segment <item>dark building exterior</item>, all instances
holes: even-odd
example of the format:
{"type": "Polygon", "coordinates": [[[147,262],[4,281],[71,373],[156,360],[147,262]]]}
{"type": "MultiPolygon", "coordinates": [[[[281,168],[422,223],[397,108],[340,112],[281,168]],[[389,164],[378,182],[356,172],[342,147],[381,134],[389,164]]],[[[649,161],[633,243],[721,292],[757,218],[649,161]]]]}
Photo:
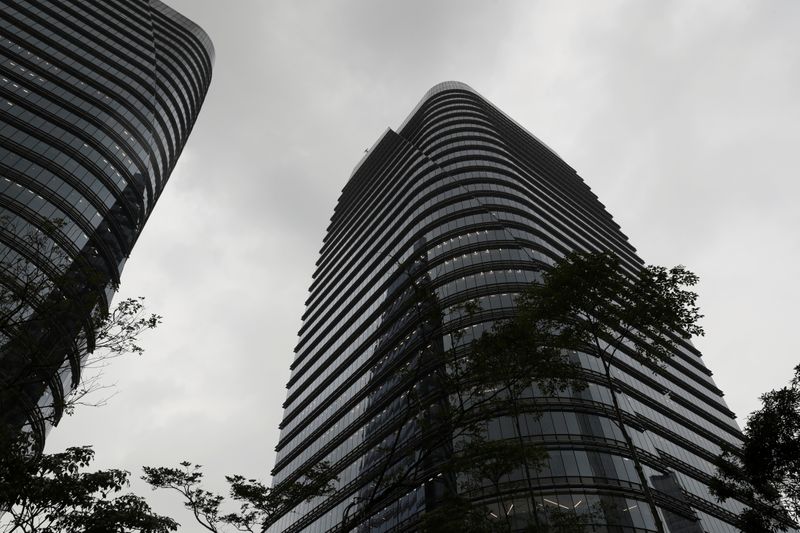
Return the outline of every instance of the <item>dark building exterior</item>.
{"type": "MultiPolygon", "coordinates": [[[[333,493],[286,509],[269,532],[323,532],[340,528],[344,518],[358,517],[345,528],[360,531],[413,531],[422,514],[436,506],[449,483],[438,460],[452,451],[452,445],[418,438],[423,427],[436,429],[436,420],[408,416],[411,395],[435,397],[436,373],[408,369],[435,368],[444,353],[477,337],[495,321],[514,313],[514,298],[552,262],[574,250],[612,250],[631,269],[643,264],[624,234],[583,180],[554,152],[463,83],[449,82],[434,86],[397,131],[388,130],[360,162],[345,185],[327,232],[311,287],[292,370],[273,475],[275,484],[293,480],[314,465],[326,460],[339,476],[333,493]],[[477,312],[464,313],[465,302],[477,302],[477,312]]],[[[628,426],[668,532],[732,533],[739,502],[717,503],[706,488],[721,444],[740,444],[740,431],[695,347],[683,342],[666,367],[657,373],[622,353],[615,376],[628,426]]],[[[655,524],[624,440],[612,414],[609,389],[592,380],[586,390],[547,396],[533,390],[541,414],[523,414],[519,419],[523,439],[544,445],[550,455],[544,469],[506,478],[504,504],[488,502],[493,517],[507,514],[516,529],[531,519],[551,520],[555,511],[579,514],[596,531],[655,531],[655,524]]],[[[488,425],[489,439],[508,439],[513,433],[508,416],[495,419],[488,425]]],[[[601,362],[593,356],[575,353],[587,375],[601,373],[601,362]]]]}
{"type": "Polygon", "coordinates": [[[0,340],[0,409],[5,426],[30,431],[40,447],[48,428],[60,419],[64,397],[79,381],[82,354],[94,344],[91,315],[106,309],[125,262],[156,203],[187,140],[209,86],[214,55],[212,43],[202,29],[158,0],[71,0],[52,2],[29,0],[0,0],[0,271],[3,319],[0,340]]]}

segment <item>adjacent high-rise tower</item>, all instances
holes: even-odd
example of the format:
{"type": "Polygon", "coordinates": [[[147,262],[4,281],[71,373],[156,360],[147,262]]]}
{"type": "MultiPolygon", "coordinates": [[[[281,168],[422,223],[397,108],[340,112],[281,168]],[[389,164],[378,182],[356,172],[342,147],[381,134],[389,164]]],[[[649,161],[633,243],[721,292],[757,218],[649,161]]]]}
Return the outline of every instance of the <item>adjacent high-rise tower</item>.
{"type": "Polygon", "coordinates": [[[158,0],[71,0],[51,2],[28,0],[0,0],[0,288],[2,312],[0,327],[0,414],[5,427],[28,430],[40,447],[49,426],[60,419],[64,397],[79,381],[84,346],[90,350],[94,342],[91,316],[108,308],[108,301],[125,262],[156,203],[192,129],[209,86],[214,53],[210,38],[196,25],[158,0]]]}
{"type": "MultiPolygon", "coordinates": [[[[359,531],[409,531],[418,526],[420,517],[442,501],[441,461],[453,448],[429,437],[436,421],[408,415],[411,404],[437,388],[436,377],[420,371],[458,343],[463,347],[493,323],[514,313],[514,297],[536,278],[543,267],[575,250],[611,250],[631,269],[643,265],[622,231],[582,179],[553,151],[463,83],[449,82],[434,86],[397,131],[388,130],[355,168],[334,210],[311,287],[289,383],[273,482],[291,482],[322,461],[330,464],[338,477],[333,492],[285,509],[269,532],[325,532],[342,526],[359,531]],[[468,301],[473,311],[463,312],[468,301]]],[[[488,426],[490,440],[508,439],[520,430],[524,440],[544,446],[549,453],[545,468],[503,477],[498,486],[502,502],[478,491],[468,497],[483,501],[489,515],[519,528],[534,517],[541,522],[573,513],[596,531],[656,531],[655,521],[612,410],[609,389],[592,381],[586,390],[549,397],[535,391],[537,413],[522,414],[517,431],[505,416],[488,426]]],[[[671,532],[733,533],[739,503],[719,503],[707,491],[714,459],[723,444],[740,444],[740,432],[698,351],[687,342],[681,342],[667,366],[655,372],[622,353],[614,373],[625,417],[665,526],[671,532]]],[[[575,354],[587,372],[600,370],[600,361],[590,355],[575,354]]]]}

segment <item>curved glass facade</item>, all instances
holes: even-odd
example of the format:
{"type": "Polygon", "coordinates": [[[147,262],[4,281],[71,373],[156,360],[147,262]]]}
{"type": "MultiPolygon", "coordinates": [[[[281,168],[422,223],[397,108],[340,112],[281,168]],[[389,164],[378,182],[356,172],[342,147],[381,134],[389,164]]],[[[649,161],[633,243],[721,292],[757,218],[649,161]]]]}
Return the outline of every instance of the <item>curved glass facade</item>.
{"type": "Polygon", "coordinates": [[[79,345],[93,346],[91,314],[108,308],[108,300],[122,269],[177,160],[193,126],[210,83],[214,51],[210,39],[202,29],[158,0],[126,0],[43,2],[24,0],[2,0],[0,14],[0,255],[3,290],[9,301],[25,300],[18,309],[6,309],[0,348],[3,413],[5,423],[32,431],[40,445],[50,424],[59,421],[65,393],[78,384],[81,364],[79,345]]]}
{"type": "MultiPolygon", "coordinates": [[[[358,164],[344,188],[325,237],[299,335],[273,472],[275,484],[298,479],[307,468],[326,460],[339,476],[333,493],[289,508],[270,526],[269,532],[323,532],[338,529],[345,516],[360,516],[350,527],[360,531],[413,531],[421,515],[438,503],[445,481],[437,460],[453,446],[432,450],[420,434],[425,421],[408,416],[410,390],[436,391],[433,373],[408,372],[407,368],[431,368],[456,342],[464,345],[513,312],[515,296],[538,277],[540,269],[573,250],[613,250],[631,269],[643,265],[633,247],[584,181],[554,152],[463,83],[449,82],[432,87],[398,131],[388,130],[358,164]],[[423,314],[413,302],[419,291],[432,296],[425,300],[436,312],[423,314]],[[385,495],[366,516],[357,513],[376,493],[385,495]],[[464,314],[464,303],[477,302],[478,312],[464,314]],[[403,475],[395,491],[382,490],[403,475]]],[[[534,517],[547,521],[564,509],[579,516],[596,531],[655,531],[655,524],[615,416],[599,359],[576,352],[590,384],[585,390],[547,396],[530,386],[524,394],[536,398],[537,413],[492,418],[487,433],[494,440],[522,438],[545,447],[549,456],[543,469],[502,478],[503,506],[478,490],[465,496],[496,507],[496,516],[508,515],[515,529],[534,517]]],[[[627,423],[664,522],[670,532],[733,533],[738,502],[717,503],[706,488],[722,443],[739,444],[740,431],[695,347],[682,343],[667,367],[657,372],[622,354],[614,372],[627,423]]]]}

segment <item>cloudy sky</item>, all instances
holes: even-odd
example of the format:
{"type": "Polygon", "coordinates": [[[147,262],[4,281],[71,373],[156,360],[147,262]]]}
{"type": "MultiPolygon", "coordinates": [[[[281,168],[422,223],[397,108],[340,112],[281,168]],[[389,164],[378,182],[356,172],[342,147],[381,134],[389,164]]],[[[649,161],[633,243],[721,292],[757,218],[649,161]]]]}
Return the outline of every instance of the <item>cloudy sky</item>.
{"type": "MultiPolygon", "coordinates": [[[[758,394],[786,383],[799,359],[793,334],[800,297],[800,176],[797,169],[800,140],[800,3],[795,1],[643,1],[338,0],[329,2],[245,0],[166,0],[206,29],[217,47],[214,80],[193,134],[125,269],[121,296],[146,295],[150,309],[164,315],[164,324],[145,339],[146,354],[115,362],[106,375],[119,391],[108,407],[82,410],[50,433],[49,452],[77,444],[94,444],[100,467],[124,467],[139,476],[141,465],[170,465],[185,458],[206,465],[211,488],[224,489],[224,473],[240,473],[268,480],[300,316],[328,219],[350,170],[386,127],[397,127],[430,86],[448,79],[466,82],[557,151],[590,184],[647,262],[664,265],[685,264],[703,278],[699,288],[707,336],[696,341],[739,420],[758,406],[758,394]]],[[[184,522],[183,532],[198,530],[170,494],[152,498],[154,507],[184,522]]]]}

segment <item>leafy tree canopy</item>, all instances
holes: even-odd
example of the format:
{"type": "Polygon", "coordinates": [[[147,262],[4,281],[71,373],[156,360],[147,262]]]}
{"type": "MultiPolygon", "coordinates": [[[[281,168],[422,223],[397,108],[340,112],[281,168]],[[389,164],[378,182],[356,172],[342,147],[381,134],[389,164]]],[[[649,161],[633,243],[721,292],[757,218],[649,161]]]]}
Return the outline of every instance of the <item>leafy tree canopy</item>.
{"type": "Polygon", "coordinates": [[[268,487],[256,479],[249,479],[239,475],[225,476],[230,488],[230,498],[240,506],[237,512],[224,513],[222,508],[225,498],[202,488],[203,474],[201,466],[185,461],[180,463],[180,468],[166,467],[144,467],[145,474],[142,479],[154,489],[168,489],[176,491],[183,497],[184,505],[194,516],[198,524],[206,530],[215,533],[222,533],[228,525],[239,531],[252,533],[261,532],[285,505],[304,501],[331,491],[335,477],[331,474],[329,466],[324,463],[318,464],[300,480],[283,484],[275,488],[268,487]]]}
{"type": "Polygon", "coordinates": [[[178,525],[174,520],[154,513],[143,499],[132,494],[119,494],[128,484],[129,472],[116,469],[85,472],[94,457],[94,451],[88,446],[69,448],[63,452],[32,457],[26,455],[26,445],[20,441],[6,445],[0,458],[1,477],[0,482],[0,507],[6,511],[0,519],[0,533],[164,533],[176,530],[178,525]]]}
{"type": "Polygon", "coordinates": [[[740,453],[731,449],[725,450],[718,463],[718,472],[711,485],[712,492],[723,501],[729,498],[736,498],[752,505],[740,515],[742,530],[746,533],[769,533],[788,530],[800,522],[800,365],[798,365],[789,386],[768,392],[761,396],[762,408],[752,413],[748,419],[744,431],[744,442],[740,453]]]}
{"type": "MultiPolygon", "coordinates": [[[[525,389],[535,382],[545,397],[565,388],[579,389],[585,386],[586,375],[575,360],[570,360],[567,355],[579,352],[595,356],[603,363],[604,375],[600,378],[611,394],[616,421],[625,440],[658,531],[664,531],[637,449],[627,427],[626,417],[619,399],[619,385],[613,372],[622,351],[638,362],[656,371],[671,358],[684,338],[704,334],[697,322],[702,317],[696,304],[697,294],[690,289],[698,282],[698,277],[684,267],[635,266],[624,265],[615,254],[608,252],[573,252],[543,272],[541,282],[532,284],[518,297],[515,317],[499,324],[472,344],[466,367],[459,373],[486,391],[498,386],[504,393],[499,398],[510,400],[512,416],[517,419],[521,410],[531,411],[522,396],[525,389]]],[[[535,470],[537,462],[515,461],[535,470]]],[[[473,477],[487,478],[485,472],[473,477]]],[[[520,441],[522,447],[534,444],[520,441]]],[[[487,410],[495,409],[496,400],[487,410]]],[[[512,462],[502,465],[510,469],[512,462]]],[[[465,505],[462,500],[452,504],[465,505]]],[[[543,523],[535,527],[549,527],[543,523]]]]}
{"type": "Polygon", "coordinates": [[[634,349],[640,359],[659,366],[671,358],[674,352],[676,339],[704,334],[697,322],[702,316],[696,303],[697,294],[688,289],[697,283],[698,277],[683,266],[669,268],[649,265],[640,267],[634,271],[626,271],[615,254],[608,252],[573,252],[545,272],[542,283],[531,285],[518,301],[519,323],[538,324],[538,329],[552,332],[549,338],[544,339],[548,344],[569,349],[583,349],[605,355],[604,359],[613,358],[619,348],[624,345],[634,349]]]}

